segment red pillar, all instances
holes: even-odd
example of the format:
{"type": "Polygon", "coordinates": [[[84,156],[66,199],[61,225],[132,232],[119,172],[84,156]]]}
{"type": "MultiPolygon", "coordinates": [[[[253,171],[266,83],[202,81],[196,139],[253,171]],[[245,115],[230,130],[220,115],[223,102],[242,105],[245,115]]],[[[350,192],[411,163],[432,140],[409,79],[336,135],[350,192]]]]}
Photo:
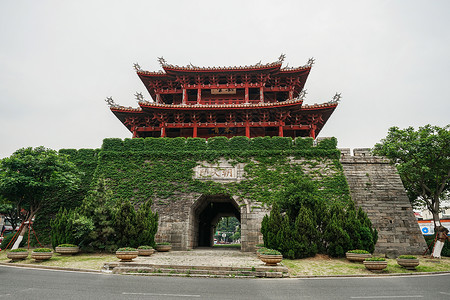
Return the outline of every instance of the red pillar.
{"type": "Polygon", "coordinates": [[[245,128],[246,132],[246,137],[250,138],[250,129],[249,122],[246,122],[245,128]]]}
{"type": "Polygon", "coordinates": [[[310,138],[311,136],[314,140],[316,138],[315,133],[316,125],[311,125],[310,134],[310,138]]]}
{"type": "Polygon", "coordinates": [[[194,123],[193,132],[193,138],[196,138],[197,136],[197,123],[194,123]]]}
{"type": "Polygon", "coordinates": [[[289,100],[292,100],[293,99],[294,91],[292,87],[289,92],[289,100]]]}
{"type": "Polygon", "coordinates": [[[158,92],[158,94],[156,94],[156,103],[161,103],[162,101],[161,100],[161,96],[158,92]]]}
{"type": "Polygon", "coordinates": [[[263,86],[261,86],[260,89],[260,102],[263,103],[264,101],[264,97],[263,86]]]}
{"type": "Polygon", "coordinates": [[[162,124],[161,127],[161,137],[166,137],[166,129],[162,124]]]}
{"type": "Polygon", "coordinates": [[[284,135],[283,128],[283,123],[280,123],[279,126],[279,134],[277,134],[281,137],[285,136],[284,135]]]}
{"type": "Polygon", "coordinates": [[[247,85],[245,87],[245,103],[248,104],[249,102],[249,89],[247,85]]]}
{"type": "Polygon", "coordinates": [[[197,92],[197,104],[200,104],[201,102],[201,89],[198,89],[197,92]]]}
{"type": "Polygon", "coordinates": [[[187,104],[187,90],[183,88],[182,97],[182,103],[183,105],[187,104]]]}

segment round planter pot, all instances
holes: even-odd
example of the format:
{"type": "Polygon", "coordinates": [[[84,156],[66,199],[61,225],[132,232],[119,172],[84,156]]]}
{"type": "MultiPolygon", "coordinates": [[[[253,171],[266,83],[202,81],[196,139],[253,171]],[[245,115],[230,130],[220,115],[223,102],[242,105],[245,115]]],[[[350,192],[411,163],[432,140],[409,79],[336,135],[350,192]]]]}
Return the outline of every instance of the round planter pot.
{"type": "Polygon", "coordinates": [[[47,260],[51,258],[53,254],[53,252],[32,252],[31,254],[31,258],[37,260],[35,261],[40,261],[47,260]]]}
{"type": "Polygon", "coordinates": [[[369,253],[367,254],[351,253],[347,252],[346,255],[347,260],[354,262],[362,262],[367,258],[369,258],[373,256],[369,253]]]}
{"type": "Polygon", "coordinates": [[[55,250],[56,253],[60,253],[62,255],[70,255],[77,254],[80,250],[78,246],[76,247],[56,247],[55,250]]]}
{"type": "Polygon", "coordinates": [[[283,257],[282,255],[270,255],[260,254],[260,260],[261,260],[268,266],[275,266],[282,261],[283,257]]]}
{"type": "Polygon", "coordinates": [[[405,259],[397,258],[397,263],[401,266],[409,270],[413,270],[420,264],[419,259],[405,259]]]}
{"type": "Polygon", "coordinates": [[[367,269],[371,271],[380,271],[386,268],[387,266],[387,261],[363,261],[363,263],[366,268],[367,269]]]}
{"type": "Polygon", "coordinates": [[[170,245],[156,245],[156,247],[155,247],[158,252],[167,252],[171,250],[172,246],[170,245]]]}
{"type": "Polygon", "coordinates": [[[116,251],[116,257],[122,260],[120,261],[122,262],[130,262],[135,258],[138,256],[138,251],[116,251]]]}
{"type": "Polygon", "coordinates": [[[141,256],[151,256],[154,252],[156,250],[152,249],[138,249],[138,255],[141,256]]]}
{"type": "Polygon", "coordinates": [[[11,259],[13,261],[22,260],[27,258],[29,254],[27,250],[26,252],[8,252],[7,254],[7,258],[11,259]]]}

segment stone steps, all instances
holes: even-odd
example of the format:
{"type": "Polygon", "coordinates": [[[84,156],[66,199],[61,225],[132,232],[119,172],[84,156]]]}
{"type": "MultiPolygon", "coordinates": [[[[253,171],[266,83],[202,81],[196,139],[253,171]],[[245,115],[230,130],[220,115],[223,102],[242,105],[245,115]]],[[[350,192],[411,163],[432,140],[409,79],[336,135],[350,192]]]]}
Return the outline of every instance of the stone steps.
{"type": "Polygon", "coordinates": [[[161,265],[141,263],[132,263],[113,262],[111,263],[106,263],[103,267],[103,271],[115,274],[150,276],[204,277],[221,278],[260,278],[264,277],[269,278],[278,278],[289,277],[288,268],[281,266],[277,266],[271,267],[267,266],[249,267],[197,266],[169,265],[161,265]]]}

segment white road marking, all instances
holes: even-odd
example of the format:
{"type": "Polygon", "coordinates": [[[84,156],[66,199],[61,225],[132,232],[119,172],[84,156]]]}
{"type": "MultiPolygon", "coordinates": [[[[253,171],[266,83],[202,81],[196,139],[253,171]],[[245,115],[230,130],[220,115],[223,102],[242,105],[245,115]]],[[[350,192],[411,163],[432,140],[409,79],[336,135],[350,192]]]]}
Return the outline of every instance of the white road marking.
{"type": "Polygon", "coordinates": [[[442,292],[440,292],[440,294],[449,295],[450,297],[450,293],[442,292]]]}
{"type": "Polygon", "coordinates": [[[124,292],[121,294],[126,295],[136,295],[153,296],[161,296],[178,297],[202,297],[199,295],[192,295],[174,294],[166,294],[148,293],[130,293],[124,292]]]}
{"type": "Polygon", "coordinates": [[[354,299],[382,299],[399,298],[422,298],[425,296],[421,295],[387,295],[385,296],[354,296],[349,298],[354,299]]]}
{"type": "Polygon", "coordinates": [[[11,294],[3,294],[5,295],[0,295],[0,297],[7,296],[11,296],[11,294]]]}

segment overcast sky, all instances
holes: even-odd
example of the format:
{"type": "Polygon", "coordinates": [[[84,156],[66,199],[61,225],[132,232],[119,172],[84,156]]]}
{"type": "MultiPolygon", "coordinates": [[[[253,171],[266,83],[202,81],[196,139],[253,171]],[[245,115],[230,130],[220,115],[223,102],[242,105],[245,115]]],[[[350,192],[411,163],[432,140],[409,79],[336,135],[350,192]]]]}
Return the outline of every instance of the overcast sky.
{"type": "Polygon", "coordinates": [[[149,95],[133,69],[133,63],[138,62],[143,70],[154,71],[161,69],[156,58],[162,55],[170,64],[208,66],[234,66],[273,62],[284,52],[289,66],[302,66],[313,56],[316,60],[305,87],[308,93],[304,102],[310,104],[328,102],[336,92],[342,93],[342,101],[318,136],[336,136],[342,148],[371,147],[385,136],[389,127],[423,126],[428,123],[443,126],[450,123],[449,85],[450,75],[450,1],[316,1],[212,1],[112,1],[44,1],[2,0],[0,6],[0,158],[8,156],[21,147],[43,146],[57,150],[63,148],[98,148],[106,137],[128,138],[132,135],[111,112],[103,100],[109,95],[120,105],[137,107],[134,93],[142,91],[148,100],[149,95]]]}

